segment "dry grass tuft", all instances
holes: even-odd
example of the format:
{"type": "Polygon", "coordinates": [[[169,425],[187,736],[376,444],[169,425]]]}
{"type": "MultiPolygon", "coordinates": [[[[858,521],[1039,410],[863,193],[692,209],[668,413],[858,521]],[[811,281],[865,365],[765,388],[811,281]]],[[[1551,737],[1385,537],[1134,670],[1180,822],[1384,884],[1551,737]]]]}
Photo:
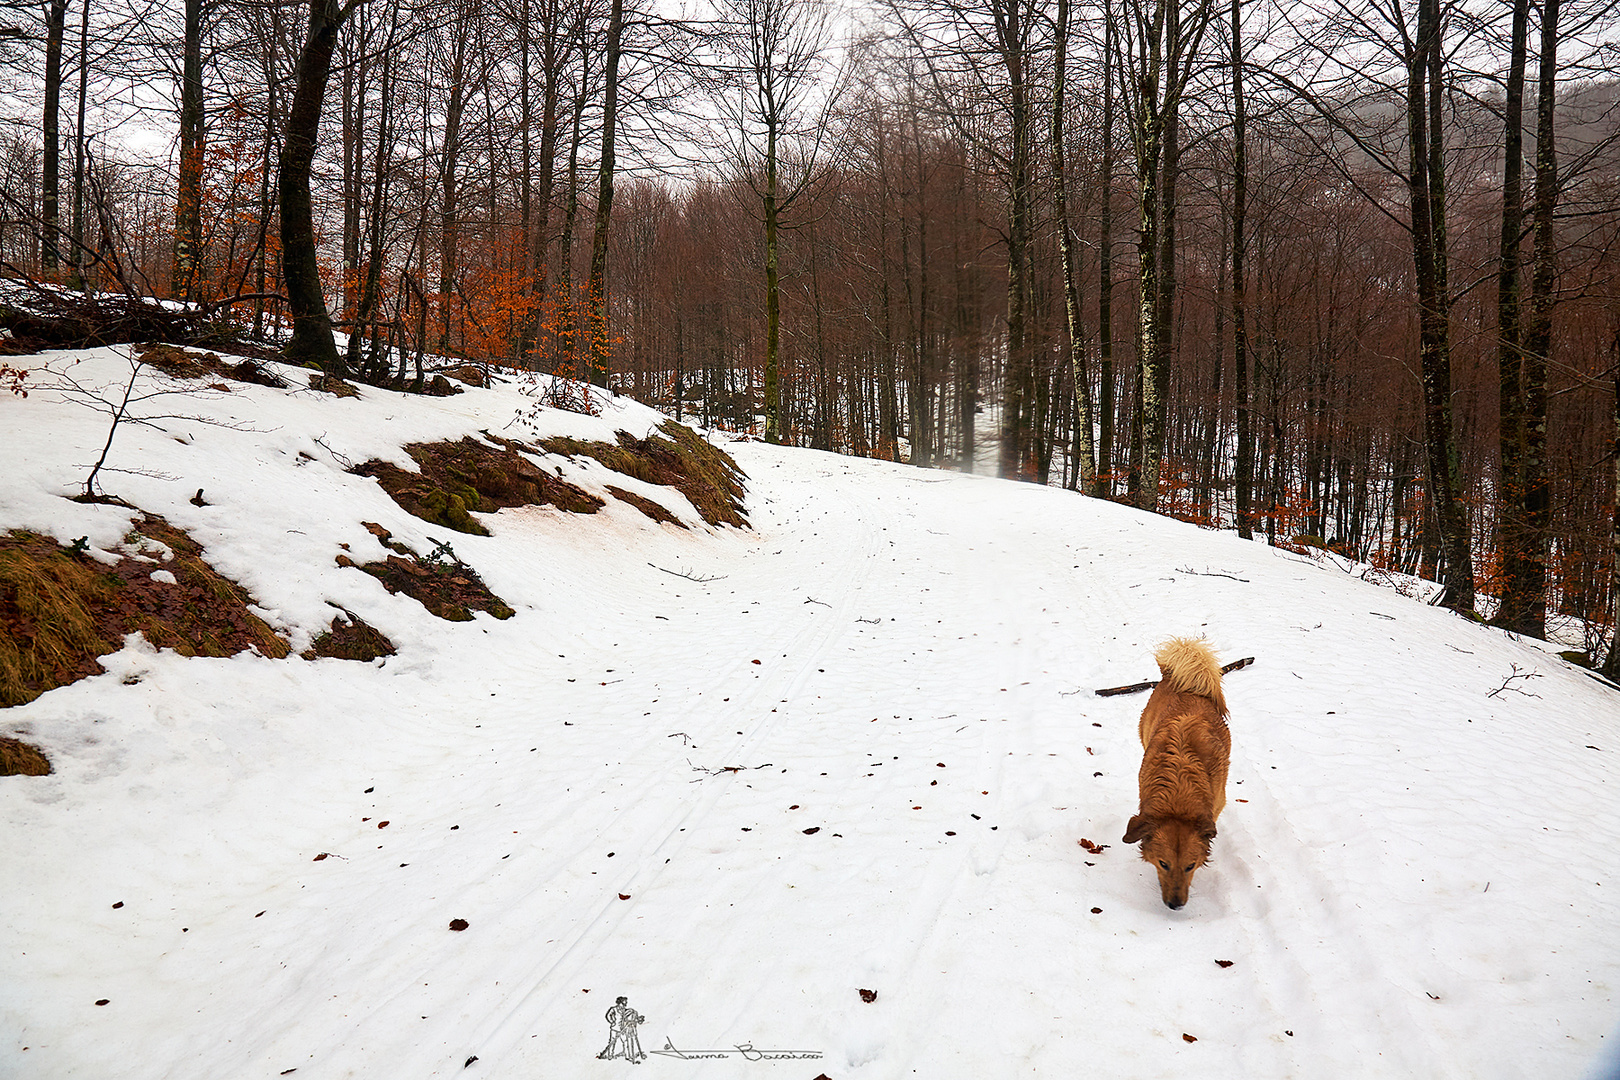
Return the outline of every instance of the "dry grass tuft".
{"type": "Polygon", "coordinates": [[[488,535],[487,529],[470,515],[474,512],[491,512],[507,506],[550,505],[571,513],[594,513],[602,507],[602,501],[573,485],[543,471],[518,452],[522,445],[498,438],[499,450],[467,436],[458,441],[408,445],[405,449],[420,468],[420,473],[410,473],[377,459],[358,466],[353,472],[374,477],[401,507],[418,518],[472,535],[488,535]]]}
{"type": "Polygon", "coordinates": [[[252,358],[243,359],[233,364],[228,364],[213,352],[195,353],[169,344],[153,343],[135,347],[139,360],[175,378],[199,379],[211,376],[219,376],[235,381],[285,389],[289,384],[252,358]]]}
{"type": "Polygon", "coordinates": [[[99,672],[98,657],[119,650],[126,634],[138,631],[156,648],[171,648],[183,655],[225,657],[251,647],[272,658],[286,657],[289,645],[247,609],[254,599],[239,586],[218,574],[202,559],[200,547],[186,534],[157,516],[145,516],[127,538],[126,546],[139,551],[143,537],[167,545],[173,556],[157,563],[127,556],[111,567],[91,560],[36,534],[12,531],[0,540],[0,707],[22,704],[49,690],[99,672]],[[165,569],[177,580],[172,584],[152,579],[152,572],[165,569]]]}
{"type": "Polygon", "coordinates": [[[38,748],[10,737],[0,736],[0,776],[26,775],[31,776],[49,775],[53,771],[48,759],[38,748]]]}
{"type": "Polygon", "coordinates": [[[389,593],[403,593],[421,603],[431,614],[449,621],[470,621],[474,610],[484,611],[501,620],[512,617],[516,612],[488,588],[476,571],[455,556],[447,542],[424,559],[407,545],[392,539],[389,531],[374,523],[363,523],[391,553],[382,561],[361,564],[341,553],[337,558],[338,565],[357,568],[377,578],[389,593]]]}
{"type": "Polygon", "coordinates": [[[346,611],[342,614],[334,617],[329,630],[315,637],[309,652],[305,654],[307,658],[324,657],[369,662],[381,657],[394,655],[398,651],[388,638],[358,616],[346,611]]]}
{"type": "Polygon", "coordinates": [[[342,398],[359,396],[359,391],[354,386],[338,377],[324,374],[312,376],[308,384],[311,390],[327,393],[342,398]]]}
{"type": "Polygon", "coordinates": [[[545,439],[540,445],[547,451],[570,457],[583,456],[593,458],[608,468],[643,481],[680,490],[709,524],[749,527],[744,515],[745,475],[728,454],[705,441],[691,429],[668,420],[658,430],[664,434],[638,439],[622,431],[617,434],[617,445],[566,438],[545,439]]]}

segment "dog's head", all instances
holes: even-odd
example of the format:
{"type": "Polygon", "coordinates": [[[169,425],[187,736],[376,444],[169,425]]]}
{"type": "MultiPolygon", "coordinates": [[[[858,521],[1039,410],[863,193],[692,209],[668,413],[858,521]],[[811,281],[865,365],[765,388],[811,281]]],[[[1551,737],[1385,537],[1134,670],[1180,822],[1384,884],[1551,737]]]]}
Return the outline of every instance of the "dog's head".
{"type": "Polygon", "coordinates": [[[1130,820],[1122,842],[1129,843],[1141,842],[1141,858],[1154,866],[1158,874],[1162,899],[1170,909],[1179,910],[1187,901],[1194,872],[1207,862],[1211,843],[1217,834],[1214,821],[1206,817],[1193,820],[1170,817],[1159,819],[1136,814],[1130,820]]]}

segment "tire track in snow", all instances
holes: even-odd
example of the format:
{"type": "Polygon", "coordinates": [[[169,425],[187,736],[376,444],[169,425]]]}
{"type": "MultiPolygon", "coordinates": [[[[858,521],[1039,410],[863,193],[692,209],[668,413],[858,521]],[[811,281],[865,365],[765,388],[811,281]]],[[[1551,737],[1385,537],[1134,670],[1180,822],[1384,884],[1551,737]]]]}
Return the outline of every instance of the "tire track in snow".
{"type": "MultiPolygon", "coordinates": [[[[705,679],[712,699],[731,679],[752,674],[750,654],[761,653],[790,662],[763,664],[758,683],[732,695],[726,715],[753,714],[739,736],[726,742],[716,761],[747,762],[791,713],[791,704],[813,680],[818,665],[852,626],[862,586],[871,576],[878,541],[869,503],[857,497],[840,504],[844,512],[804,537],[760,532],[752,549],[729,576],[743,580],[742,567],[764,565],[793,538],[816,542],[819,550],[839,553],[830,579],[835,585],[828,614],[811,605],[782,638],[755,639],[745,650],[741,641],[727,642],[733,657],[705,679]],[[787,699],[788,714],[775,711],[787,699]]],[[[656,888],[676,859],[685,855],[741,773],[712,776],[695,785],[701,794],[672,819],[667,815],[663,792],[671,785],[666,766],[644,769],[641,797],[584,832],[590,836],[552,860],[540,876],[545,883],[583,860],[596,858],[607,836],[619,847],[643,853],[639,868],[622,884],[632,899],[656,888]]],[[[570,918],[571,929],[545,963],[537,967],[526,961],[511,965],[500,982],[517,988],[477,1029],[473,1043],[493,1048],[521,1041],[522,1033],[539,1024],[565,991],[594,957],[617,938],[636,909],[605,893],[604,898],[570,918]]],[[[706,714],[712,706],[688,703],[660,716],[654,727],[699,727],[720,723],[706,714]]],[[[593,818],[590,808],[577,808],[567,816],[576,827],[593,818]]],[[[645,748],[665,746],[668,735],[649,733],[641,745],[645,748]]],[[[542,829],[550,835],[567,826],[555,821],[542,829]]],[[[727,617],[716,610],[711,616],[723,626],[727,617]]],[[[714,598],[711,607],[731,603],[714,598]]],[[[712,656],[713,638],[703,652],[712,656]]]]}

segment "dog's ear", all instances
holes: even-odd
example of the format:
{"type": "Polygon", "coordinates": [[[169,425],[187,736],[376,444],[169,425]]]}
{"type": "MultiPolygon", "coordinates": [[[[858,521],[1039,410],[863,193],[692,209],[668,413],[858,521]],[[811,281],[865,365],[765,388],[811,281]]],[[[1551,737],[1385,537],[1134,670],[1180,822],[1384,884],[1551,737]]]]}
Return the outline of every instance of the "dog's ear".
{"type": "Polygon", "coordinates": [[[1217,837],[1217,829],[1213,819],[1206,817],[1201,817],[1195,823],[1195,827],[1206,846],[1217,837]]]}
{"type": "Polygon", "coordinates": [[[1132,816],[1129,821],[1122,842],[1127,844],[1136,843],[1149,837],[1156,830],[1157,822],[1140,814],[1132,816]]]}

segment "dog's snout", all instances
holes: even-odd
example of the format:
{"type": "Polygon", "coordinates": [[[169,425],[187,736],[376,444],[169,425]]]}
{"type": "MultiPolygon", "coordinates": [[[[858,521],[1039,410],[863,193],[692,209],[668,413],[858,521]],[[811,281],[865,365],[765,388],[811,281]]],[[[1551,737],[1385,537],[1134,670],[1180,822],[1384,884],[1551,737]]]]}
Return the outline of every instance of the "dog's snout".
{"type": "Polygon", "coordinates": [[[1167,899],[1165,902],[1167,907],[1173,910],[1179,910],[1185,906],[1185,899],[1175,898],[1177,899],[1167,899]]]}

